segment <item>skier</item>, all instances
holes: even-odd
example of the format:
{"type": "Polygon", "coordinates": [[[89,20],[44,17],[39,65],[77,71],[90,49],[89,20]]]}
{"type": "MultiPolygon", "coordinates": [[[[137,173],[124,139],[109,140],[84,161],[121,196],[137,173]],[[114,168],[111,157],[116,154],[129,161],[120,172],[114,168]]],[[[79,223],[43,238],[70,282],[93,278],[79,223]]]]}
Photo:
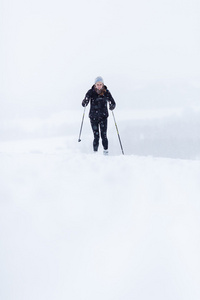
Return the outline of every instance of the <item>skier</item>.
{"type": "Polygon", "coordinates": [[[102,144],[104,149],[103,153],[106,155],[108,154],[108,150],[107,127],[107,119],[109,115],[108,112],[107,104],[109,104],[109,109],[112,110],[115,108],[116,104],[111,94],[107,88],[104,84],[103,78],[99,76],[95,80],[94,84],[91,89],[87,92],[83,101],[82,100],[82,105],[83,107],[87,106],[90,101],[90,108],[89,115],[90,121],[94,136],[93,144],[93,148],[94,152],[98,151],[100,135],[101,133],[102,144]]]}

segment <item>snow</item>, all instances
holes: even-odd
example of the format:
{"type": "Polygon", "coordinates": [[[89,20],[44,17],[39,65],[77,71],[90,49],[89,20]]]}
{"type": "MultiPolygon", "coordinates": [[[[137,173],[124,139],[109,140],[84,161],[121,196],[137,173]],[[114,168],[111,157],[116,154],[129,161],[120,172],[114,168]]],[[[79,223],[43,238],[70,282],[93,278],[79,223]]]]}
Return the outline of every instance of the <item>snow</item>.
{"type": "MultiPolygon", "coordinates": [[[[91,153],[92,135],[87,115],[85,118],[82,135],[82,141],[78,144],[78,135],[82,112],[81,108],[76,112],[67,112],[53,115],[47,119],[33,120],[28,119],[11,121],[4,128],[7,135],[0,144],[1,187],[0,192],[0,217],[1,299],[29,300],[48,299],[97,299],[178,300],[199,299],[200,267],[200,223],[199,219],[200,211],[199,197],[200,161],[194,157],[187,158],[187,150],[184,159],[174,158],[171,151],[166,158],[162,147],[158,148],[159,156],[152,155],[150,147],[148,155],[135,154],[131,144],[127,147],[130,136],[129,130],[139,121],[143,124],[148,121],[143,118],[145,111],[140,112],[141,119],[131,120],[124,112],[124,118],[116,109],[115,114],[124,147],[125,155],[122,155],[112,117],[109,117],[109,126],[110,156],[103,156],[101,146],[98,154],[91,153]],[[65,129],[67,134],[63,136],[61,128],[65,129]],[[18,133],[14,138],[11,130],[18,133]]],[[[180,111],[176,116],[182,125],[186,119],[180,111]]],[[[155,112],[151,115],[150,121],[155,125],[158,119],[155,112]]],[[[162,118],[161,125],[168,124],[169,112],[167,116],[162,118]]],[[[186,146],[188,137],[186,133],[181,139],[186,146]]],[[[144,141],[146,141],[145,125],[142,129],[144,141]]],[[[166,135],[170,139],[172,133],[170,129],[166,135]]],[[[156,137],[150,135],[153,144],[156,137]]],[[[148,132],[154,132],[153,126],[148,132]]],[[[170,119],[175,116],[173,111],[170,119]]],[[[192,115],[198,114],[198,109],[192,115]]]]}

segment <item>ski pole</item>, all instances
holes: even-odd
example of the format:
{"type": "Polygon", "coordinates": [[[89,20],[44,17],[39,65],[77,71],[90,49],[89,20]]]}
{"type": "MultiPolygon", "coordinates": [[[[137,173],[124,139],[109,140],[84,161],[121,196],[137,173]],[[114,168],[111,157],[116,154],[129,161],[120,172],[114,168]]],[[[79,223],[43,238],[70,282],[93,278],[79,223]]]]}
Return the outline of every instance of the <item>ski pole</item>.
{"type": "Polygon", "coordinates": [[[116,129],[118,136],[121,149],[123,156],[124,154],[124,153],[121,141],[118,129],[114,115],[113,110],[112,112],[114,121],[116,129]]]}
{"type": "Polygon", "coordinates": [[[82,130],[83,124],[85,113],[86,106],[85,105],[82,119],[81,126],[79,136],[78,142],[82,141],[81,140],[81,138],[80,140],[82,130]]]}

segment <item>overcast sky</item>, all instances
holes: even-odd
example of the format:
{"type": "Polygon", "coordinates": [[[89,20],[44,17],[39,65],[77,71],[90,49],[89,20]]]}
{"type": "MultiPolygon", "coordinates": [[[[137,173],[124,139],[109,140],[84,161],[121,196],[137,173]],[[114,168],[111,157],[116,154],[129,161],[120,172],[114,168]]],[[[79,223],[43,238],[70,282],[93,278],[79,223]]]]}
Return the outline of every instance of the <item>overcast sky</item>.
{"type": "Polygon", "coordinates": [[[56,111],[60,111],[72,108],[79,109],[80,103],[88,89],[92,86],[95,76],[102,75],[106,84],[121,108],[130,108],[172,105],[172,101],[181,106],[181,92],[184,100],[198,104],[200,81],[200,5],[199,0],[136,0],[104,0],[100,1],[82,0],[73,1],[59,0],[55,1],[39,0],[30,1],[22,0],[0,0],[0,7],[1,27],[0,31],[1,45],[1,115],[24,115],[39,114],[43,115],[56,111]],[[184,88],[187,88],[187,98],[184,92],[184,88]]]}

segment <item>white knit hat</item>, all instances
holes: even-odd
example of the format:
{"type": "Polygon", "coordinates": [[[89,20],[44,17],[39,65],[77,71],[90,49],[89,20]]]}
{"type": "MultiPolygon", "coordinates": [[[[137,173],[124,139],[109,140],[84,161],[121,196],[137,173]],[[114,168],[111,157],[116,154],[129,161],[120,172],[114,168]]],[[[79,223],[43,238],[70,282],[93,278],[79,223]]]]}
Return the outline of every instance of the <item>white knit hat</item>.
{"type": "Polygon", "coordinates": [[[95,80],[96,81],[93,83],[97,84],[95,83],[100,82],[104,84],[103,78],[100,76],[98,76],[95,80]]]}

